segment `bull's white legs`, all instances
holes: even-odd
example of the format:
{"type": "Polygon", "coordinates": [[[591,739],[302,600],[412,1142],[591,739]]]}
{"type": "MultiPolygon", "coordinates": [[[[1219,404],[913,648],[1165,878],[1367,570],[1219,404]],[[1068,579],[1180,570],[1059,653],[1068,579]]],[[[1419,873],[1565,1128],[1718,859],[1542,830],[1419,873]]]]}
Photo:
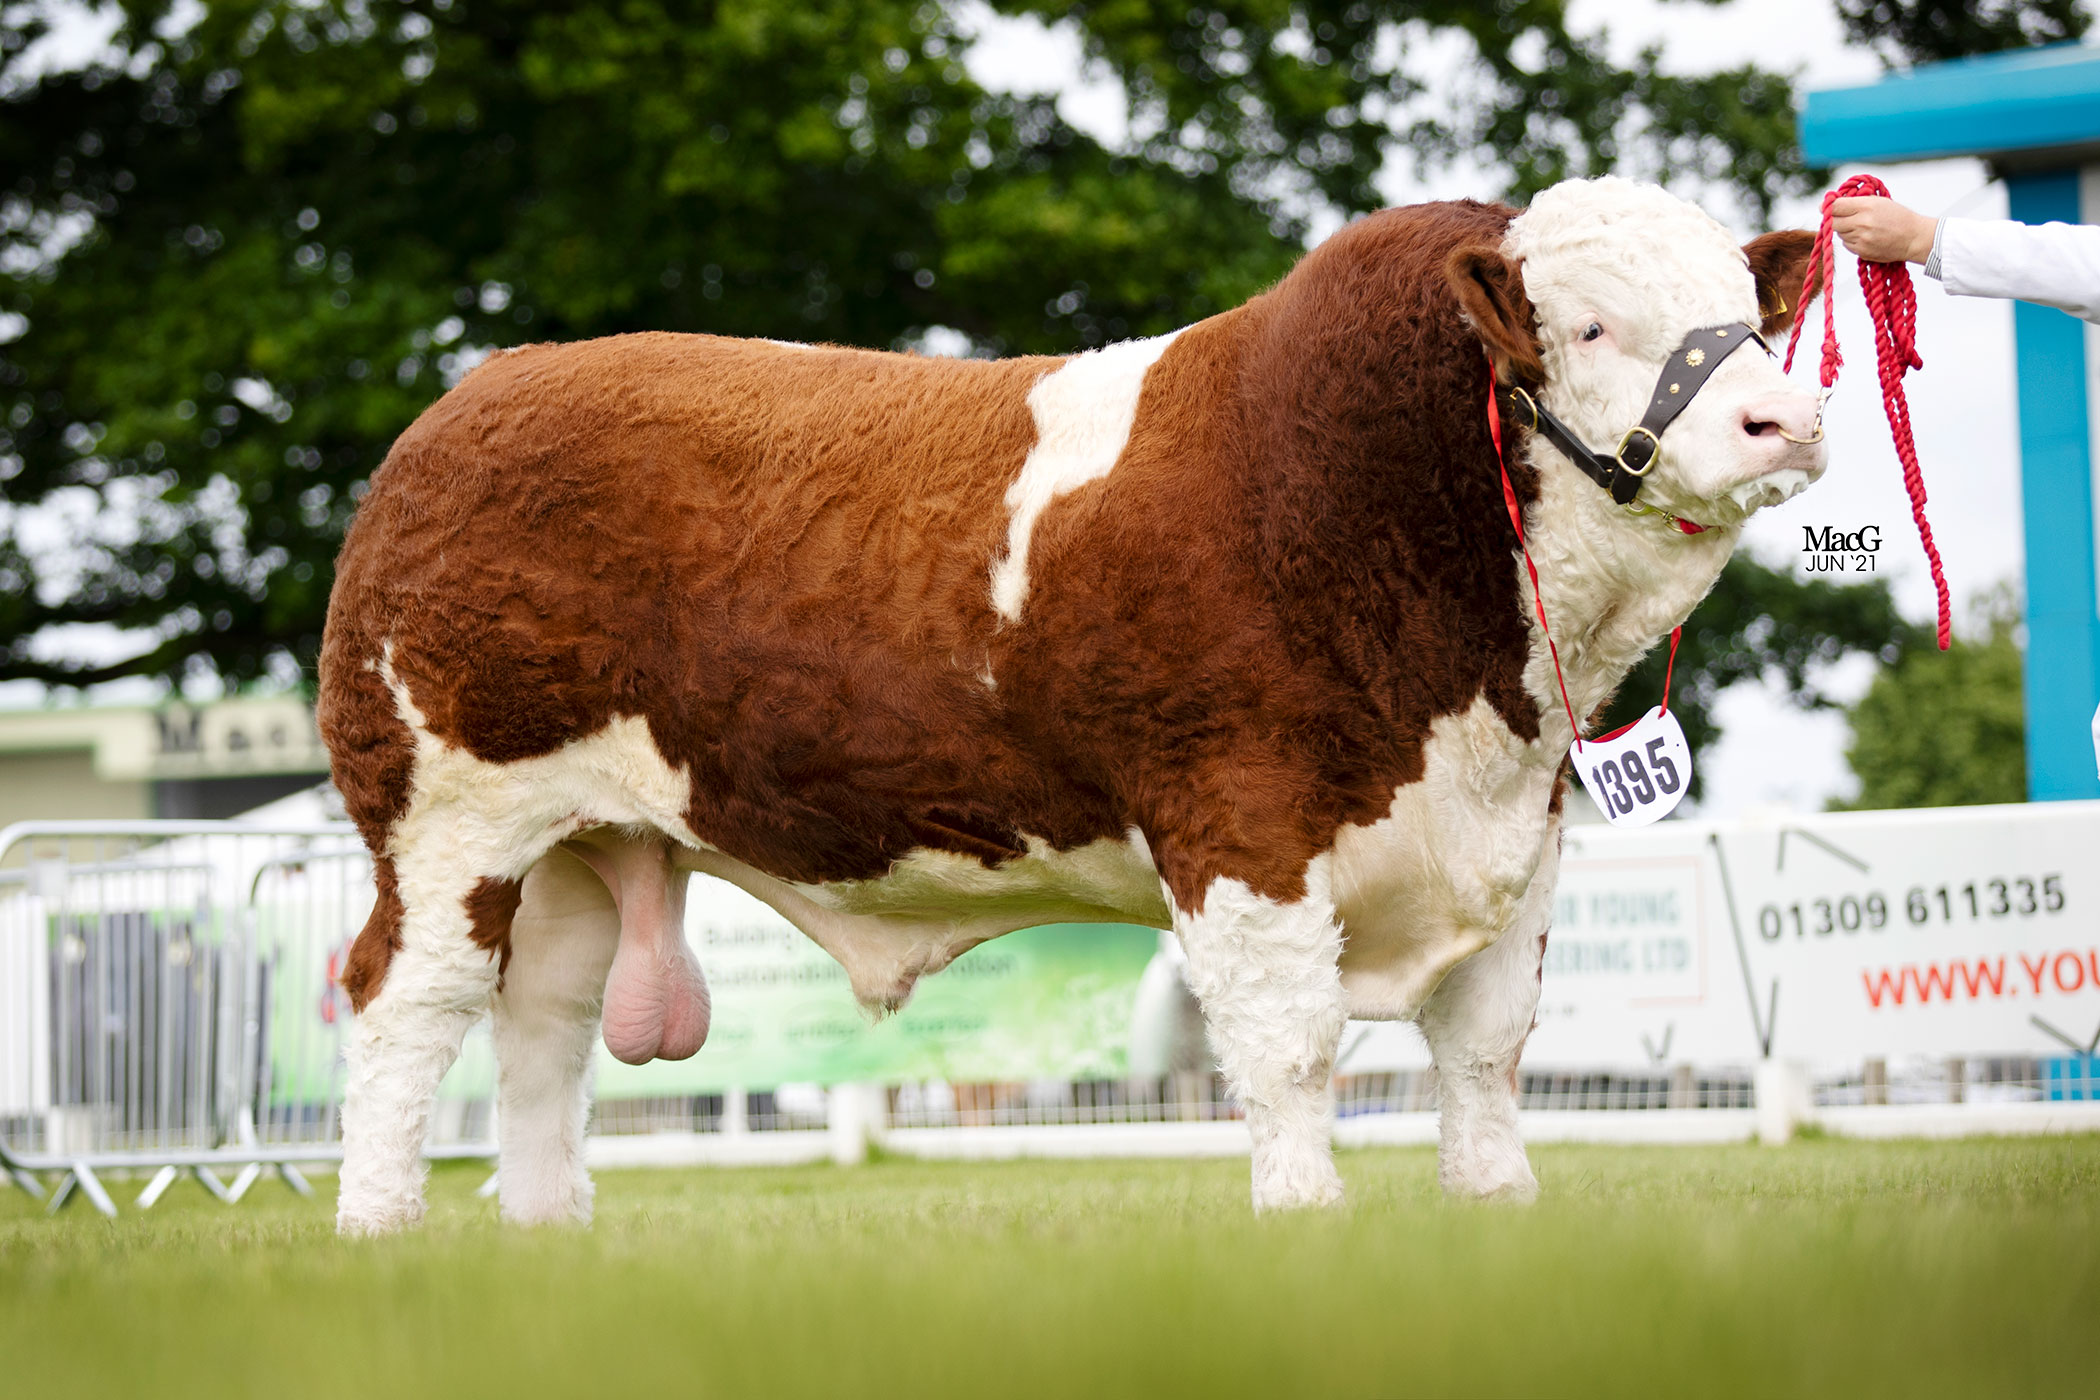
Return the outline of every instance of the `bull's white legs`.
{"type": "Polygon", "coordinates": [[[476,877],[450,879],[403,880],[402,946],[393,956],[378,994],[355,1020],[346,1054],[348,1075],[343,1110],[344,1157],[339,1180],[338,1231],[350,1235],[387,1233],[419,1222],[424,1212],[425,1165],[421,1159],[430,1108],[441,1079],[456,1059],[465,1033],[487,1006],[498,976],[497,962],[471,941],[465,899],[476,877]]]}
{"type": "Polygon", "coordinates": [[[1527,1158],[1517,1122],[1516,1079],[1518,1061],[1538,1008],[1543,943],[1557,871],[1558,824],[1548,832],[1546,853],[1512,926],[1493,943],[1454,968],[1431,995],[1418,1018],[1439,1073],[1440,1119],[1439,1177],[1450,1195],[1526,1202],[1536,1197],[1538,1187],[1527,1158]]]}
{"type": "Polygon", "coordinates": [[[1286,905],[1253,894],[1243,883],[1222,877],[1211,883],[1201,913],[1176,912],[1175,923],[1187,953],[1189,981],[1202,1006],[1213,1049],[1246,1114],[1253,1141],[1252,1190],[1256,1210],[1339,1203],[1343,1193],[1331,1150],[1332,1068],[1346,1016],[1338,963],[1342,939],[1329,896],[1325,858],[1310,868],[1306,897],[1286,905]]]}
{"type": "Polygon", "coordinates": [[[594,1194],[583,1153],[591,1071],[608,971],[619,943],[620,918],[605,884],[579,858],[558,849],[543,858],[525,878],[521,903],[512,923],[512,958],[494,1005],[494,1036],[499,1068],[499,1194],[503,1218],[521,1224],[589,1222],[594,1194]]]}

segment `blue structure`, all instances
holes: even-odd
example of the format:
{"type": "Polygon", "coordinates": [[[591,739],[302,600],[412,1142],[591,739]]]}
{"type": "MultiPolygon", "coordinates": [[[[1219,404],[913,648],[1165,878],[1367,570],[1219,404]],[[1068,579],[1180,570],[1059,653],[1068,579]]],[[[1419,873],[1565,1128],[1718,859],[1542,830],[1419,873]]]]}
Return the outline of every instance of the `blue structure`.
{"type": "MultiPolygon", "coordinates": [[[[2016,302],[2015,320],[2026,565],[2028,639],[2025,672],[2028,790],[2031,801],[2100,797],[2091,725],[2100,700],[2100,570],[2096,570],[2094,473],[2087,327],[2057,310],[2016,302]]],[[[1882,163],[1956,156],[1982,157],[2007,184],[2011,217],[2024,222],[2100,222],[2100,48],[2069,44],[1922,67],[1864,87],[1810,93],[1800,125],[1804,155],[1811,164],[1882,163]]]]}

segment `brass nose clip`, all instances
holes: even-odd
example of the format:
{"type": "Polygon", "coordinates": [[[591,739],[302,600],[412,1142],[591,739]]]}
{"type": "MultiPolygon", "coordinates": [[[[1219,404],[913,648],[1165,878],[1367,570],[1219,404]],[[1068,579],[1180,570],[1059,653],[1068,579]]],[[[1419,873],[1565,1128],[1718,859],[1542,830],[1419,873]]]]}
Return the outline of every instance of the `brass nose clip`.
{"type": "Polygon", "coordinates": [[[1794,437],[1777,424],[1773,425],[1778,434],[1787,441],[1803,445],[1813,445],[1821,443],[1824,439],[1825,433],[1823,418],[1824,408],[1835,386],[1826,386],[1819,392],[1814,426],[1812,436],[1805,438],[1794,437]]]}

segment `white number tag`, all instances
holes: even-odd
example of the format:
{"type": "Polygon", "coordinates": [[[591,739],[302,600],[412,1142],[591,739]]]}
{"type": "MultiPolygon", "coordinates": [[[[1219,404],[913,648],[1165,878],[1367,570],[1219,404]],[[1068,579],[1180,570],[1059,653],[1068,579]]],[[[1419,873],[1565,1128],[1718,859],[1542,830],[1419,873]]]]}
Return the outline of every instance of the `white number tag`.
{"type": "Polygon", "coordinates": [[[1692,769],[1689,747],[1676,716],[1656,707],[1615,736],[1584,741],[1572,751],[1572,760],[1584,787],[1607,820],[1615,826],[1641,827],[1661,819],[1679,805],[1689,785],[1692,769]]]}

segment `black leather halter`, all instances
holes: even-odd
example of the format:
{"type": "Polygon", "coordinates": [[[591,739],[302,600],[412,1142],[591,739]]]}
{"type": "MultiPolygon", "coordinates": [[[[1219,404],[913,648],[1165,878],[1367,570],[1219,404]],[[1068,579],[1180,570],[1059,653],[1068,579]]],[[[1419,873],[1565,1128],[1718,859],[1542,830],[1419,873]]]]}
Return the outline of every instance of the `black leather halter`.
{"type": "Polygon", "coordinates": [[[1669,357],[1658,380],[1653,399],[1640,423],[1627,431],[1612,454],[1606,455],[1589,448],[1571,429],[1522,388],[1506,389],[1506,411],[1514,422],[1527,422],[1621,505],[1631,505],[1659,456],[1661,432],[1679,415],[1727,356],[1743,345],[1753,341],[1770,351],[1758,329],[1744,322],[1694,329],[1669,357]]]}

